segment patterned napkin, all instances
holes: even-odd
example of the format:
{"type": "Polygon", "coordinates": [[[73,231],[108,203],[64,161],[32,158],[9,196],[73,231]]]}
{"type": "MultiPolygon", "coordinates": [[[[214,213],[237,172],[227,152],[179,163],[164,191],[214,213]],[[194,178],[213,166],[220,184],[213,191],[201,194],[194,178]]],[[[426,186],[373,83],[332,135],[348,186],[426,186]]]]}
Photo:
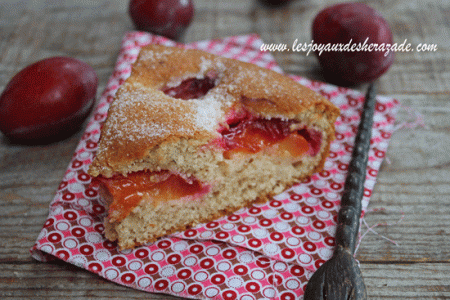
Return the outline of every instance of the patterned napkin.
{"type": "MultiPolygon", "coordinates": [[[[101,124],[106,118],[108,108],[119,85],[129,76],[132,63],[136,58],[142,46],[152,43],[201,49],[219,55],[252,63],[281,72],[270,52],[260,52],[261,39],[256,35],[247,35],[181,45],[162,37],[140,32],[129,32],[124,38],[116,66],[96,109],[76,150],[72,160],[51,204],[48,218],[31,251],[33,258],[42,261],[60,259],[86,269],[116,283],[148,292],[166,293],[182,297],[198,299],[238,299],[242,300],[261,299],[301,299],[307,282],[315,270],[332,255],[337,214],[363,103],[363,95],[355,91],[305,79],[298,76],[290,76],[295,80],[324,95],[340,108],[342,113],[336,123],[336,140],[332,143],[330,155],[325,164],[325,169],[278,195],[266,203],[253,206],[217,220],[161,239],[154,243],[131,250],[117,251],[116,244],[104,239],[102,220],[105,214],[105,209],[98,200],[98,191],[89,186],[91,179],[87,172],[96,150],[101,124]]],[[[398,102],[392,98],[378,96],[377,102],[363,203],[363,214],[367,207],[380,165],[384,157],[393,128],[398,102]]]]}

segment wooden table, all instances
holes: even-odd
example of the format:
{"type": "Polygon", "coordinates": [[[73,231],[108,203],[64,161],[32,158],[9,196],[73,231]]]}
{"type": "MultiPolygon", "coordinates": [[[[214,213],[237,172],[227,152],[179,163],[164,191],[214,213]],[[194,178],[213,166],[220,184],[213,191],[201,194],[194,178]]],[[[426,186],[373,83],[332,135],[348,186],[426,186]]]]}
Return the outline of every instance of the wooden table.
{"type": "MultiPolygon", "coordinates": [[[[371,299],[450,299],[450,49],[450,2],[427,0],[397,0],[393,1],[364,1],[380,11],[391,25],[396,41],[401,42],[406,39],[415,47],[421,43],[437,44],[437,51],[397,53],[395,64],[379,81],[379,93],[396,97],[403,106],[398,115],[398,123],[415,121],[416,114],[423,116],[424,124],[413,129],[402,128],[394,133],[368,209],[383,209],[366,214],[365,219],[369,225],[381,223],[395,223],[403,216],[403,220],[396,225],[375,227],[379,234],[395,241],[396,245],[373,233],[366,234],[357,255],[371,299]]],[[[145,293],[114,284],[84,270],[65,263],[40,263],[31,258],[29,249],[34,243],[46,219],[49,205],[81,136],[81,132],[63,141],[43,146],[24,146],[12,145],[0,135],[0,299],[60,299],[64,297],[83,299],[120,298],[137,299],[179,299],[171,296],[145,293]]],[[[100,78],[98,96],[102,91],[112,71],[123,34],[133,28],[127,13],[127,0],[72,1],[29,1],[3,0],[0,4],[0,88],[2,89],[16,72],[33,62],[47,57],[61,55],[76,57],[92,65],[100,78]]],[[[271,43],[291,43],[297,38],[301,41],[310,41],[310,26],[315,15],[325,6],[336,1],[324,0],[298,0],[277,9],[267,7],[253,0],[217,1],[195,0],[196,14],[193,22],[182,41],[187,42],[242,34],[259,33],[264,41],[271,43]]],[[[297,53],[279,52],[273,54],[284,71],[323,81],[315,57],[297,53]]]]}

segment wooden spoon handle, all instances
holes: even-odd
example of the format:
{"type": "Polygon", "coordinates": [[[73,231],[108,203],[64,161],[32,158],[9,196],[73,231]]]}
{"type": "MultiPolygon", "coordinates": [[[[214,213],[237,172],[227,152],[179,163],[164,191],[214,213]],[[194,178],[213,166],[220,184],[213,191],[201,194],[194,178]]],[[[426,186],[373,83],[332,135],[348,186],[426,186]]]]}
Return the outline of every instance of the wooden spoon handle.
{"type": "Polygon", "coordinates": [[[344,191],[341,201],[341,208],[338,215],[338,222],[336,232],[336,246],[345,248],[353,254],[355,249],[359,228],[362,204],[361,200],[363,196],[366,173],[373,121],[374,110],[376,101],[376,92],[373,82],[369,87],[366,97],[357,135],[355,139],[355,145],[353,150],[352,159],[349,165],[348,173],[345,184],[344,191]]]}

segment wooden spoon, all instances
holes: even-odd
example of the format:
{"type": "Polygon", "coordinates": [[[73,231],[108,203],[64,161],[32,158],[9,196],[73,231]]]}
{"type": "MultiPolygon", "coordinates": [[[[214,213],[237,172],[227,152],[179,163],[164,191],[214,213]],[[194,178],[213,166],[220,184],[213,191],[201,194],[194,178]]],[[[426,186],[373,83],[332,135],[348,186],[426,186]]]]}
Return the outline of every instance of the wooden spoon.
{"type": "Polygon", "coordinates": [[[335,300],[360,299],[366,299],[366,289],[358,264],[353,256],[359,231],[361,212],[361,200],[363,196],[366,173],[373,121],[374,109],[376,101],[376,91],[373,83],[371,83],[367,92],[352,156],[344,188],[344,192],[341,201],[341,207],[338,216],[338,221],[335,238],[336,242],[336,247],[331,259],[324,263],[312,276],[307,285],[304,296],[304,300],[321,299],[335,300]]]}

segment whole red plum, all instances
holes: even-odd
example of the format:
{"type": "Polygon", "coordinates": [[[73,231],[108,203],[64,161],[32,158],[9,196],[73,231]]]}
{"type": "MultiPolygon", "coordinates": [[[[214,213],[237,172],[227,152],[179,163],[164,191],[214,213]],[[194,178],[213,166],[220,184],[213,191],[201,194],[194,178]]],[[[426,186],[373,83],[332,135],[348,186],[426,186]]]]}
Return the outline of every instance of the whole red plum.
{"type": "Polygon", "coordinates": [[[129,3],[129,13],[132,20],[137,29],[150,32],[173,39],[178,39],[190,24],[193,18],[194,12],[194,5],[192,0],[131,0],[129,3]]]}
{"type": "Polygon", "coordinates": [[[77,131],[93,107],[98,83],[98,78],[93,68],[85,62],[69,57],[52,57],[34,63],[23,69],[12,78],[5,88],[0,97],[0,131],[12,141],[22,143],[46,143],[64,138],[77,131]]]}
{"type": "Polygon", "coordinates": [[[350,43],[360,46],[359,51],[356,46],[352,52],[350,47],[341,51],[335,49],[332,51],[314,52],[317,56],[325,77],[329,81],[337,84],[346,85],[350,85],[373,81],[386,72],[393,63],[395,55],[393,51],[378,51],[374,49],[375,45],[380,45],[384,43],[385,47],[393,44],[393,37],[389,25],[379,12],[365,4],[361,3],[341,3],[326,8],[319,12],[313,21],[312,30],[312,37],[315,44],[345,45],[350,43]],[[369,47],[372,43],[372,49],[369,47]]]}

